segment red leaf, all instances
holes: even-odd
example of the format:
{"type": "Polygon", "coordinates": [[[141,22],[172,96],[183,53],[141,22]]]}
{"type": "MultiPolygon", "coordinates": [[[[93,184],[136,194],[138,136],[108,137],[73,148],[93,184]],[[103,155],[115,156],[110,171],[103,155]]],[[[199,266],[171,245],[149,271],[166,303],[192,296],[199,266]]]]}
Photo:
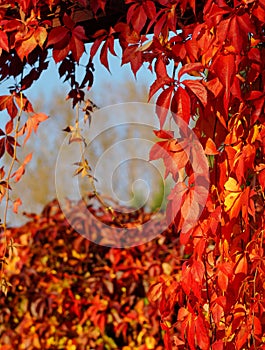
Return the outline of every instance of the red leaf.
{"type": "Polygon", "coordinates": [[[195,320],[195,324],[196,334],[197,343],[200,349],[206,350],[210,348],[210,342],[209,335],[207,329],[209,329],[209,326],[207,327],[203,318],[199,315],[195,320]]]}
{"type": "Polygon", "coordinates": [[[253,330],[255,335],[261,335],[262,333],[262,325],[260,319],[258,317],[254,316],[253,319],[254,320],[253,325],[253,330]]]}
{"type": "Polygon", "coordinates": [[[210,80],[205,83],[207,88],[213,93],[216,98],[219,95],[223,88],[223,86],[218,78],[217,77],[215,78],[210,80]]]}
{"type": "Polygon", "coordinates": [[[0,111],[6,109],[7,109],[8,113],[12,119],[15,118],[18,112],[18,110],[15,104],[13,99],[13,95],[2,95],[4,96],[0,96],[0,111]]]}
{"type": "Polygon", "coordinates": [[[218,284],[220,288],[222,291],[226,291],[228,286],[229,279],[231,279],[233,274],[233,264],[228,262],[222,262],[224,263],[220,263],[217,267],[218,267],[217,279],[218,277],[218,284]]]}
{"type": "Polygon", "coordinates": [[[172,342],[170,338],[170,332],[168,331],[166,331],[164,336],[164,340],[165,348],[167,350],[172,350],[172,342]]]}
{"type": "Polygon", "coordinates": [[[54,47],[53,52],[53,57],[56,63],[57,63],[61,61],[66,58],[70,50],[70,45],[65,46],[64,48],[60,49],[55,49],[54,47]]]}
{"type": "Polygon", "coordinates": [[[6,134],[10,134],[13,130],[13,120],[11,119],[5,126],[5,130],[6,134]]]}
{"type": "Polygon", "coordinates": [[[92,60],[96,53],[99,47],[103,41],[104,41],[108,34],[106,30],[101,30],[95,33],[96,37],[96,39],[92,46],[91,45],[90,54],[90,59],[92,60]]]}
{"type": "Polygon", "coordinates": [[[191,229],[195,226],[197,221],[198,221],[200,214],[201,211],[199,203],[196,199],[196,194],[193,188],[188,188],[184,196],[182,205],[181,209],[181,213],[183,220],[183,221],[181,229],[181,241],[183,245],[186,238],[183,236],[187,234],[188,234],[191,229]]]}
{"type": "Polygon", "coordinates": [[[158,159],[164,158],[167,156],[169,156],[167,151],[168,143],[167,141],[161,141],[163,142],[158,142],[153,145],[150,151],[149,155],[149,159],[150,161],[158,159]]]}
{"type": "Polygon", "coordinates": [[[76,26],[72,31],[72,36],[76,37],[77,39],[81,41],[83,40],[87,40],[87,36],[86,36],[84,27],[80,26],[76,26]]]}
{"type": "Polygon", "coordinates": [[[7,102],[6,106],[8,113],[12,119],[16,117],[18,112],[18,110],[14,102],[13,97],[11,97],[7,102]]]}
{"type": "Polygon", "coordinates": [[[102,47],[100,54],[100,60],[102,64],[106,67],[108,71],[110,71],[108,61],[108,50],[114,55],[116,56],[116,54],[114,50],[114,37],[111,35],[105,42],[102,47]]]}
{"type": "Polygon", "coordinates": [[[162,128],[165,122],[167,115],[168,114],[171,100],[173,91],[174,91],[174,87],[173,86],[169,86],[171,87],[166,88],[159,96],[156,102],[156,114],[157,114],[160,121],[160,127],[162,128]]]}
{"type": "Polygon", "coordinates": [[[200,260],[195,260],[192,265],[191,267],[191,271],[194,281],[198,282],[198,283],[202,284],[203,277],[205,272],[205,268],[203,262],[200,260]]]}
{"type": "Polygon", "coordinates": [[[137,7],[139,7],[139,4],[135,3],[133,4],[129,7],[129,8],[127,12],[127,23],[130,23],[137,7]]]}
{"type": "Polygon", "coordinates": [[[163,59],[164,58],[159,57],[158,58],[155,64],[155,71],[157,75],[157,77],[161,77],[163,78],[168,77],[168,75],[165,62],[163,59]]]}
{"type": "Polygon", "coordinates": [[[185,89],[183,89],[180,85],[177,90],[173,97],[172,102],[171,109],[172,111],[176,116],[181,118],[188,124],[190,120],[191,115],[190,104],[190,99],[189,95],[185,89]]]}
{"type": "Polygon", "coordinates": [[[202,64],[199,62],[195,62],[197,63],[190,63],[185,65],[181,67],[178,73],[178,79],[179,81],[182,76],[182,75],[186,74],[192,71],[198,71],[203,69],[204,68],[202,64]]]}
{"type": "Polygon", "coordinates": [[[174,222],[175,219],[181,208],[183,201],[183,199],[184,195],[188,188],[187,187],[183,182],[180,182],[175,185],[175,186],[171,191],[168,197],[168,200],[171,201],[171,207],[166,208],[171,212],[167,213],[170,220],[170,223],[174,222]]]}
{"type": "MultiPolygon", "coordinates": [[[[141,33],[142,30],[146,22],[147,18],[147,16],[143,6],[140,5],[135,7],[136,6],[132,5],[133,9],[131,10],[132,12],[132,14],[130,22],[133,28],[137,33],[141,33]]],[[[130,13],[129,14],[130,16],[130,13]]]]}
{"type": "Polygon", "coordinates": [[[48,39],[47,45],[45,46],[49,47],[49,46],[58,44],[62,42],[66,39],[69,32],[70,31],[66,28],[62,26],[60,27],[53,28],[49,34],[48,39]]]}
{"type": "Polygon", "coordinates": [[[5,152],[5,138],[1,138],[0,141],[0,158],[2,158],[5,152]]]}
{"type": "Polygon", "coordinates": [[[225,109],[227,109],[229,100],[231,86],[232,86],[235,75],[235,59],[234,55],[230,54],[226,55],[217,55],[215,60],[213,64],[213,69],[215,72],[217,76],[223,85],[225,89],[224,104],[225,109]]]}
{"type": "Polygon", "coordinates": [[[153,1],[146,0],[143,4],[145,11],[146,15],[147,13],[148,18],[152,20],[153,19],[155,18],[156,14],[156,7],[153,1]]]}
{"type": "Polygon", "coordinates": [[[114,36],[112,35],[108,38],[107,43],[108,41],[108,48],[111,54],[115,56],[117,56],[117,55],[114,49],[114,36]]]}
{"type": "Polygon", "coordinates": [[[202,85],[201,81],[197,80],[184,80],[182,83],[192,91],[198,98],[202,103],[204,107],[207,103],[207,92],[206,88],[202,85]]]}
{"type": "Polygon", "coordinates": [[[219,341],[215,341],[212,346],[212,350],[223,350],[223,346],[224,346],[223,340],[217,340],[219,341]]]}
{"type": "Polygon", "coordinates": [[[174,81],[169,77],[164,78],[160,77],[159,78],[158,77],[150,87],[149,94],[149,96],[148,101],[152,100],[151,99],[158,90],[162,88],[166,85],[170,85],[169,84],[174,81]]]}
{"type": "Polygon", "coordinates": [[[109,72],[108,56],[108,47],[107,40],[102,47],[100,54],[100,61],[107,69],[109,72]]]}
{"type": "Polygon", "coordinates": [[[247,348],[243,345],[246,345],[247,340],[250,336],[250,334],[248,330],[248,328],[246,324],[242,322],[240,325],[240,329],[237,335],[236,340],[236,349],[240,349],[247,348]]]}
{"type": "Polygon", "coordinates": [[[66,27],[70,29],[70,30],[74,30],[73,29],[75,25],[75,23],[70,16],[65,13],[64,12],[63,21],[66,27]]]}
{"type": "Polygon", "coordinates": [[[77,63],[78,63],[81,57],[85,50],[84,43],[75,37],[74,36],[71,38],[70,45],[70,49],[72,52],[74,58],[77,63]]]}
{"type": "Polygon", "coordinates": [[[137,71],[141,68],[143,63],[142,52],[138,50],[138,45],[132,45],[130,46],[129,46],[124,50],[122,60],[122,64],[129,63],[130,63],[131,67],[132,70],[135,76],[136,76],[137,71]]]}
{"type": "Polygon", "coordinates": [[[174,132],[169,130],[154,130],[155,135],[159,138],[164,139],[172,139],[174,136],[174,132]]]}
{"type": "Polygon", "coordinates": [[[6,109],[6,105],[8,100],[9,100],[11,96],[12,99],[12,96],[8,95],[3,95],[1,96],[0,97],[0,111],[1,111],[5,109],[6,109]]]}
{"type": "Polygon", "coordinates": [[[0,48],[1,48],[6,51],[9,52],[8,38],[6,33],[1,30],[0,31],[0,48]]]}

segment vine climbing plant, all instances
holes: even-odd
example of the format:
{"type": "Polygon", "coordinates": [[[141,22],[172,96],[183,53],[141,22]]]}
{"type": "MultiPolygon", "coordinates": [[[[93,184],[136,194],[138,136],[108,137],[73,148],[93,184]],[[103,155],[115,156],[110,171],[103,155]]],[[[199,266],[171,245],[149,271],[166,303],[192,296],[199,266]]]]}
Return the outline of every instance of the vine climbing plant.
{"type": "MultiPolygon", "coordinates": [[[[263,58],[265,54],[265,0],[182,0],[125,0],[123,4],[126,10],[113,24],[97,28],[92,34],[88,24],[76,14],[88,13],[97,24],[108,8],[108,1],[32,0],[0,1],[0,80],[14,81],[8,93],[0,96],[0,110],[6,112],[9,118],[4,130],[0,130],[0,157],[7,155],[10,160],[9,166],[0,168],[0,199],[6,203],[1,225],[1,290],[6,293],[8,285],[4,272],[7,267],[7,249],[12,250],[16,242],[5,240],[6,224],[6,215],[10,200],[10,193],[15,182],[20,181],[31,158],[31,153],[24,159],[19,159],[17,148],[24,145],[40,124],[48,118],[45,114],[36,112],[26,95],[26,90],[33,85],[48,68],[51,57],[57,64],[59,76],[72,85],[67,97],[73,101],[73,107],[85,101],[85,90],[92,88],[94,72],[93,62],[95,55],[99,52],[100,62],[109,70],[109,55],[115,55],[114,40],[118,38],[122,51],[121,64],[129,64],[135,76],[144,64],[154,73],[154,81],[150,87],[149,98],[156,96],[157,112],[161,130],[155,132],[160,140],[150,151],[150,160],[163,158],[167,176],[172,176],[176,184],[168,197],[167,216],[184,247],[185,260],[180,277],[172,276],[159,281],[150,288],[149,299],[158,304],[166,349],[264,349],[265,319],[264,207],[265,167],[264,151],[265,143],[264,105],[265,101],[265,62],[263,58]],[[163,130],[167,110],[193,126],[193,130],[201,143],[208,159],[210,172],[210,186],[206,205],[202,208],[194,185],[195,179],[192,160],[188,145],[181,147],[172,130],[163,130]],[[195,214],[203,211],[195,226],[183,228],[192,200],[199,202],[195,214]],[[76,79],[76,69],[83,54],[88,56],[81,82],[76,79]],[[188,183],[182,180],[178,173],[182,170],[190,177],[188,183]],[[87,41],[93,42],[89,53],[84,52],[87,41]],[[171,317],[177,306],[179,310],[172,324],[171,317]]],[[[21,202],[19,198],[12,203],[15,212],[21,202]]]]}

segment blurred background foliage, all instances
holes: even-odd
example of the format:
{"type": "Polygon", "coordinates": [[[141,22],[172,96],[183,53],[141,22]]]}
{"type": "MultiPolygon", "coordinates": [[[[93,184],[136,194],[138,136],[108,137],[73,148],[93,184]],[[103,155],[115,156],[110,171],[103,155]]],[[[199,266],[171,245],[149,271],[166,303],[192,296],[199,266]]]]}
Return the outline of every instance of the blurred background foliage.
{"type": "MultiPolygon", "coordinates": [[[[175,281],[181,273],[181,254],[177,236],[169,229],[154,240],[143,245],[126,249],[110,248],[94,244],[74,231],[59,208],[57,201],[47,203],[41,215],[32,215],[30,221],[21,227],[8,230],[8,234],[16,243],[8,251],[10,259],[7,275],[10,284],[7,295],[0,294],[0,342],[1,350],[25,349],[30,350],[43,349],[54,350],[108,350],[112,349],[125,350],[164,350],[163,338],[166,331],[161,329],[159,307],[169,308],[171,301],[170,295],[179,284],[175,281]],[[168,291],[161,282],[163,281],[171,285],[168,291]],[[153,282],[152,290],[148,296],[148,290],[153,282]]],[[[100,218],[95,225],[86,224],[91,232],[104,235],[100,218]]],[[[140,210],[133,216],[140,223],[150,219],[150,214],[140,210]]],[[[168,325],[176,321],[176,313],[168,313],[164,320],[168,325]]],[[[78,209],[73,214],[80,225],[84,225],[84,217],[78,209]]],[[[89,204],[94,216],[101,215],[101,209],[93,209],[94,204],[92,200],[89,204]]],[[[153,221],[153,230],[159,231],[160,225],[159,221],[153,221]]]]}

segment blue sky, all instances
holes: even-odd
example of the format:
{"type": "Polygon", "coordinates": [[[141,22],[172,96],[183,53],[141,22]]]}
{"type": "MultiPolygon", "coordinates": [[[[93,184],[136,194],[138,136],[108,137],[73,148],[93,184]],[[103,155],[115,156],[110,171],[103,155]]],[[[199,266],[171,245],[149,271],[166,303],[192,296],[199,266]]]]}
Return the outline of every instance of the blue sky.
{"type": "MultiPolygon", "coordinates": [[[[94,62],[95,69],[94,76],[94,83],[91,89],[91,94],[93,94],[93,101],[101,107],[106,106],[107,100],[107,94],[112,95],[116,93],[115,100],[117,103],[128,102],[122,100],[124,94],[119,94],[119,86],[122,85],[124,89],[124,82],[131,82],[137,86],[145,86],[148,88],[155,78],[146,66],[142,67],[137,74],[137,80],[134,76],[129,65],[121,66],[121,51],[116,41],[115,48],[118,58],[109,54],[109,62],[111,73],[99,62],[99,55],[95,55],[94,62]],[[107,88],[104,89],[105,84],[107,88]]],[[[70,89],[68,82],[63,83],[63,79],[59,79],[58,67],[51,57],[48,70],[44,71],[40,79],[32,84],[34,85],[25,91],[25,94],[35,107],[40,98],[44,101],[44,111],[37,108],[37,112],[49,113],[50,108],[54,101],[54,95],[60,93],[65,98],[70,89]]],[[[7,88],[15,83],[11,78],[10,80],[3,83],[0,87],[0,95],[9,94],[9,89],[7,88]]],[[[6,121],[10,119],[5,110],[0,113],[0,128],[4,128],[6,121]]],[[[53,125],[49,119],[46,123],[48,129],[50,129],[50,134],[51,140],[58,131],[53,129],[53,125]]],[[[80,62],[80,69],[86,69],[81,67],[84,64],[88,61],[88,55],[84,54],[80,62]]],[[[18,222],[12,213],[12,209],[10,207],[11,220],[13,224],[18,222]]],[[[34,158],[25,172],[30,173],[31,165],[34,161],[34,158]]],[[[57,116],[51,116],[51,119],[61,117],[59,110],[57,116]]],[[[38,138],[33,135],[33,142],[38,142],[38,138]]],[[[2,216],[3,204],[0,207],[0,217],[2,216]]],[[[86,45],[86,50],[89,54],[90,45],[86,45]]],[[[86,96],[90,98],[90,93],[86,92],[86,96]]],[[[3,159],[0,159],[0,167],[3,162],[3,159]]],[[[22,210],[28,210],[24,206],[22,210]]],[[[80,80],[83,78],[80,75],[80,80]]],[[[27,150],[27,153],[31,151],[27,150]]]]}

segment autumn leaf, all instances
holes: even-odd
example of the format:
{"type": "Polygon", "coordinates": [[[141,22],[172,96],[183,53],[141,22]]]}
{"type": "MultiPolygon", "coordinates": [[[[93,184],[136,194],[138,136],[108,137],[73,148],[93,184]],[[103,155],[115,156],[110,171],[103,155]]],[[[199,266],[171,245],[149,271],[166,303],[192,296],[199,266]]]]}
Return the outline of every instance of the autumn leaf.
{"type": "Polygon", "coordinates": [[[209,349],[210,343],[209,333],[208,330],[208,326],[206,323],[204,318],[200,315],[195,319],[195,325],[196,333],[197,343],[200,348],[204,350],[209,349]]]}
{"type": "Polygon", "coordinates": [[[247,275],[248,269],[248,263],[247,258],[245,254],[238,254],[236,257],[237,262],[236,263],[234,272],[235,274],[244,273],[242,274],[247,275]]]}
{"type": "Polygon", "coordinates": [[[220,288],[223,292],[226,291],[228,286],[229,280],[231,280],[233,275],[233,266],[232,262],[222,262],[224,263],[220,263],[217,265],[218,271],[217,276],[218,284],[220,288]]]}
{"type": "Polygon", "coordinates": [[[28,59],[29,54],[35,49],[38,44],[38,43],[35,36],[34,35],[34,31],[32,31],[29,37],[26,39],[19,41],[18,44],[17,53],[20,58],[22,62],[24,57],[25,57],[28,59]]]}
{"type": "Polygon", "coordinates": [[[251,198],[254,194],[253,190],[248,187],[242,189],[238,183],[234,178],[230,177],[224,185],[225,189],[224,195],[225,197],[224,201],[225,211],[229,213],[230,218],[236,218],[239,214],[240,211],[242,211],[242,215],[244,219],[248,222],[248,214],[254,215],[254,208],[252,204],[252,200],[251,198]]]}
{"type": "Polygon", "coordinates": [[[22,176],[25,172],[26,165],[31,161],[32,157],[32,153],[31,153],[29,154],[25,157],[25,158],[23,162],[20,166],[12,175],[13,178],[14,176],[14,181],[17,182],[21,179],[22,176]]]}
{"type": "Polygon", "coordinates": [[[28,118],[28,119],[25,124],[18,133],[18,136],[24,135],[26,132],[26,136],[23,144],[25,145],[33,131],[36,133],[39,125],[42,122],[48,119],[48,117],[46,114],[42,113],[38,113],[28,118]]]}
{"type": "Polygon", "coordinates": [[[191,102],[190,97],[186,90],[179,86],[173,97],[172,102],[171,109],[174,114],[172,116],[176,119],[176,123],[178,117],[182,118],[186,123],[189,123],[191,116],[191,111],[190,104],[191,102]],[[176,117],[174,117],[175,114],[176,117]]]}
{"type": "Polygon", "coordinates": [[[2,95],[4,96],[0,96],[0,111],[6,109],[7,109],[8,113],[12,119],[16,117],[17,116],[18,110],[14,102],[14,96],[12,95],[2,95]]]}
{"type": "Polygon", "coordinates": [[[224,105],[226,111],[229,103],[230,91],[235,75],[236,72],[235,67],[235,60],[233,55],[231,54],[227,54],[229,55],[218,55],[213,63],[213,68],[217,76],[221,82],[225,90],[224,99],[224,105]]]}
{"type": "Polygon", "coordinates": [[[160,298],[162,293],[163,288],[163,284],[162,282],[158,282],[153,284],[152,285],[149,290],[148,295],[149,300],[154,303],[155,302],[160,298]]]}
{"type": "Polygon", "coordinates": [[[178,80],[180,81],[181,78],[184,74],[191,73],[194,71],[198,72],[199,71],[203,69],[203,65],[199,62],[194,62],[196,63],[189,63],[181,67],[179,71],[178,72],[178,80]]]}
{"type": "Polygon", "coordinates": [[[55,45],[55,48],[64,47],[64,43],[68,42],[67,41],[69,30],[66,28],[62,26],[61,27],[57,27],[52,29],[49,34],[48,37],[47,47],[52,46],[50,45],[55,45]]]}
{"type": "Polygon", "coordinates": [[[0,48],[8,52],[9,52],[8,36],[7,35],[4,31],[0,30],[0,48]]]}
{"type": "Polygon", "coordinates": [[[82,177],[88,176],[90,173],[91,169],[88,163],[87,159],[85,159],[81,162],[77,162],[73,164],[78,166],[79,167],[75,170],[74,175],[75,176],[79,174],[81,174],[82,177]]]}
{"type": "Polygon", "coordinates": [[[197,80],[184,80],[182,83],[189,89],[193,92],[196,97],[200,100],[204,107],[207,103],[207,92],[206,88],[202,85],[201,81],[197,80]]]}
{"type": "Polygon", "coordinates": [[[38,26],[34,33],[34,35],[35,39],[38,45],[42,48],[43,48],[43,46],[46,40],[47,36],[47,31],[44,27],[38,26]]]}
{"type": "Polygon", "coordinates": [[[219,154],[219,153],[214,142],[211,138],[208,138],[206,142],[205,149],[205,154],[208,155],[215,155],[219,154]]]}
{"type": "Polygon", "coordinates": [[[167,88],[159,95],[159,96],[156,102],[156,112],[160,121],[160,128],[163,128],[170,106],[170,104],[174,88],[175,87],[171,86],[167,88]]]}
{"type": "Polygon", "coordinates": [[[19,205],[20,207],[22,204],[22,202],[20,198],[17,198],[13,203],[13,212],[17,214],[18,212],[19,205]]]}

